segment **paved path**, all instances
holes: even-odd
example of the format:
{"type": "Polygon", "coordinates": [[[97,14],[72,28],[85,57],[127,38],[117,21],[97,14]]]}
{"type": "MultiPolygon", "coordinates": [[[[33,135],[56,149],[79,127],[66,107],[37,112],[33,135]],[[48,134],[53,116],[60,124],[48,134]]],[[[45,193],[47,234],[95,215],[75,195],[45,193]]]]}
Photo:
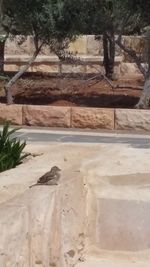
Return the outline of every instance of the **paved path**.
{"type": "Polygon", "coordinates": [[[79,131],[75,130],[61,130],[49,129],[39,128],[41,129],[33,128],[22,128],[22,129],[18,131],[16,135],[22,140],[26,140],[28,143],[33,142],[38,142],[42,143],[51,142],[72,143],[92,143],[96,144],[97,143],[99,144],[104,143],[109,144],[113,143],[124,144],[128,144],[134,147],[141,148],[150,148],[150,135],[148,134],[125,133],[109,132],[87,131],[88,130],[83,131],[83,130],[79,131]]]}

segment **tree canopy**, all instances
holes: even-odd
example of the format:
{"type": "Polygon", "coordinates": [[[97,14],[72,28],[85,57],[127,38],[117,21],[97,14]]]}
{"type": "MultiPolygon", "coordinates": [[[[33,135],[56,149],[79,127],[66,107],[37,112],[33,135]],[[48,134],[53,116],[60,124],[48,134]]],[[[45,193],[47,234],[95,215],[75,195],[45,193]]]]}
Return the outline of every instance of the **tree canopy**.
{"type": "MultiPolygon", "coordinates": [[[[33,56],[29,61],[8,83],[5,87],[8,102],[11,103],[12,99],[10,92],[10,88],[15,82],[29,67],[35,59],[43,46],[47,45],[57,54],[61,49],[63,50],[68,44],[72,40],[79,34],[86,33],[88,34],[103,35],[104,59],[104,64],[107,77],[112,78],[115,56],[115,48],[117,44],[124,52],[129,54],[135,62],[147,81],[148,77],[150,78],[150,47],[147,51],[147,64],[143,65],[141,56],[137,55],[135,51],[124,46],[122,42],[122,34],[141,34],[150,24],[150,19],[149,14],[150,8],[150,4],[149,0],[97,0],[70,0],[26,0],[22,1],[14,0],[1,1],[1,22],[4,32],[13,36],[19,35],[23,37],[22,42],[27,35],[31,35],[33,37],[35,49],[33,56]]],[[[149,48],[150,46],[150,33],[147,37],[147,42],[149,48]]],[[[148,87],[145,88],[150,88],[150,84],[148,87]]]]}
{"type": "Polygon", "coordinates": [[[6,0],[3,2],[2,9],[3,20],[2,25],[4,30],[12,36],[19,35],[23,37],[22,41],[27,35],[31,35],[33,38],[35,49],[34,53],[32,57],[29,61],[8,83],[5,87],[7,98],[8,103],[12,103],[12,98],[10,90],[12,86],[21,75],[28,69],[35,59],[39,53],[43,46],[48,45],[50,49],[54,51],[58,48],[64,47],[70,41],[78,34],[79,26],[79,18],[80,6],[77,5],[75,0],[70,1],[68,0],[28,0],[21,1],[15,0],[6,0]]]}

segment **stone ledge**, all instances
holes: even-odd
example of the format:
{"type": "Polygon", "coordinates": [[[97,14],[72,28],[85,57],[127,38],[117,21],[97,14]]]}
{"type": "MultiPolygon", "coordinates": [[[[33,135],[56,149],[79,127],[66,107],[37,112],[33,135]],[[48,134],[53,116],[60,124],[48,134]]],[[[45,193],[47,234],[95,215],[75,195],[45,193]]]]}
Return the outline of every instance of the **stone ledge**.
{"type": "Polygon", "coordinates": [[[36,126],[55,127],[66,127],[66,128],[70,127],[70,117],[71,111],[70,113],[71,108],[69,107],[63,107],[41,106],[32,106],[34,105],[29,106],[25,105],[27,106],[23,106],[23,124],[25,125],[36,126]]]}
{"type": "MultiPolygon", "coordinates": [[[[6,55],[5,60],[5,64],[14,63],[27,63],[30,58],[30,56],[28,55],[6,55]]],[[[82,62],[89,63],[103,63],[103,56],[87,55],[77,55],[78,60],[79,59],[81,59],[82,62]]],[[[33,64],[36,63],[42,63],[46,62],[51,63],[59,63],[60,61],[58,57],[54,55],[48,56],[40,56],[42,55],[38,56],[33,64]]],[[[115,63],[117,64],[121,62],[122,62],[123,58],[122,56],[117,56],[115,59],[115,63]]]]}
{"type": "Polygon", "coordinates": [[[118,130],[139,130],[150,131],[150,110],[139,110],[121,109],[115,109],[115,129],[118,130]]]}
{"type": "Polygon", "coordinates": [[[20,125],[24,124],[22,122],[22,105],[10,105],[0,104],[0,122],[2,125],[5,121],[9,121],[11,124],[16,125],[20,125]]]}
{"type": "Polygon", "coordinates": [[[71,127],[76,128],[81,128],[100,129],[114,129],[114,109],[110,109],[92,108],[82,108],[78,107],[80,108],[72,108],[71,121],[71,127]]]}
{"type": "MultiPolygon", "coordinates": [[[[14,63],[24,63],[28,62],[31,57],[32,56],[26,55],[6,55],[5,58],[5,64],[14,63]]],[[[38,56],[34,62],[33,64],[36,63],[41,63],[45,62],[48,63],[46,62],[55,63],[59,63],[60,61],[58,57],[56,56],[38,56]]]]}

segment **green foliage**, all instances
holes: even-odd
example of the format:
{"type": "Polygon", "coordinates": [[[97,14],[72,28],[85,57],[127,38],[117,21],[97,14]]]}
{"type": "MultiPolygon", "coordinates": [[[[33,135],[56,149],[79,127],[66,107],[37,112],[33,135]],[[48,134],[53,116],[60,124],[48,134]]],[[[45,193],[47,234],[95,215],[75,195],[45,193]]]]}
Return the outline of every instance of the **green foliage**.
{"type": "Polygon", "coordinates": [[[3,28],[12,35],[20,34],[25,36],[30,35],[34,37],[36,41],[44,43],[44,45],[52,43],[52,40],[56,40],[61,41],[65,38],[71,38],[76,32],[76,26],[79,22],[78,18],[79,18],[80,7],[77,4],[75,0],[69,1],[71,0],[26,0],[22,1],[14,0],[5,0],[3,3],[3,28]]]}
{"type": "Polygon", "coordinates": [[[23,149],[25,148],[26,144],[26,142],[22,142],[16,138],[13,138],[12,135],[20,128],[10,130],[9,127],[9,123],[6,123],[3,128],[3,129],[0,133],[0,172],[1,172],[14,168],[23,162],[21,161],[29,155],[25,154],[22,155],[23,149]]]}
{"type": "Polygon", "coordinates": [[[85,33],[99,34],[103,34],[103,32],[108,31],[112,31],[116,34],[118,34],[122,28],[123,26],[123,30],[124,34],[127,34],[133,31],[134,32],[135,27],[140,26],[139,23],[141,21],[140,17],[141,13],[141,7],[139,4],[140,0],[123,0],[125,1],[119,0],[85,0],[83,4],[84,6],[83,13],[83,17],[85,22],[83,28],[85,33]]]}
{"type": "MultiPolygon", "coordinates": [[[[75,0],[69,1],[71,0],[26,0],[22,1],[14,0],[6,0],[2,2],[2,25],[4,30],[9,36],[14,37],[18,35],[22,36],[21,43],[19,39],[19,44],[23,44],[22,43],[28,35],[32,36],[33,43],[34,49],[32,56],[22,69],[20,69],[5,85],[5,92],[8,105],[13,103],[13,99],[11,89],[13,85],[28,69],[35,60],[38,55],[43,48],[45,46],[49,47],[49,50],[52,51],[58,55],[58,50],[64,50],[68,48],[69,42],[74,40],[79,31],[79,19],[80,7],[75,0]]],[[[5,61],[2,58],[1,62],[5,61]]]]}

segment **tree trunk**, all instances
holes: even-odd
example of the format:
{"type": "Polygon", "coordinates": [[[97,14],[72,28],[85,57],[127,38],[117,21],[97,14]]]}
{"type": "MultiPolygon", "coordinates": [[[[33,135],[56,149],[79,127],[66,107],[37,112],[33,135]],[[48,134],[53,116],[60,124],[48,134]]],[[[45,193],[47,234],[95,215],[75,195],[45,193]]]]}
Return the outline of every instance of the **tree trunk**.
{"type": "Polygon", "coordinates": [[[4,53],[5,45],[5,41],[0,41],[0,74],[3,74],[4,72],[4,53]]]}
{"type": "Polygon", "coordinates": [[[136,108],[141,109],[148,109],[150,106],[150,71],[147,75],[147,77],[146,77],[143,91],[139,101],[136,106],[136,108]]]}
{"type": "Polygon", "coordinates": [[[37,50],[32,57],[27,63],[27,64],[20,69],[18,73],[15,74],[15,76],[13,76],[11,80],[6,84],[4,88],[5,90],[6,97],[7,103],[8,105],[13,104],[13,99],[11,91],[11,88],[20,77],[28,70],[31,65],[35,60],[39,52],[39,50],[37,50]]]}
{"type": "Polygon", "coordinates": [[[109,36],[107,32],[104,32],[103,37],[103,41],[104,57],[104,64],[106,76],[110,79],[114,78],[113,77],[114,70],[115,56],[115,41],[114,34],[113,32],[109,32],[109,36]]]}

